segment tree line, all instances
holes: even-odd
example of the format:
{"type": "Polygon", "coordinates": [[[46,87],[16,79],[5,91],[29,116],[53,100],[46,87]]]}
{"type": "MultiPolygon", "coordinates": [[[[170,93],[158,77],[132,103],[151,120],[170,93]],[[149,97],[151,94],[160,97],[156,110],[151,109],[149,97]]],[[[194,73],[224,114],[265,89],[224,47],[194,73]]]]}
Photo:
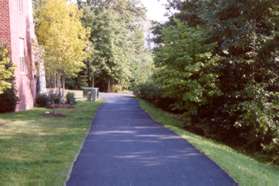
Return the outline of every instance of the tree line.
{"type": "Polygon", "coordinates": [[[36,28],[39,44],[43,46],[45,53],[44,57],[46,68],[48,85],[55,87],[64,87],[74,89],[79,89],[83,87],[90,87],[95,86],[104,91],[115,91],[129,88],[135,86],[136,82],[142,81],[147,78],[148,73],[144,76],[140,75],[143,70],[148,71],[152,63],[151,53],[144,46],[144,31],[143,26],[145,19],[145,9],[139,1],[133,0],[112,0],[108,1],[100,0],[87,0],[89,1],[78,0],[74,3],[69,3],[65,0],[32,0],[35,8],[36,28]]]}
{"type": "Polygon", "coordinates": [[[154,52],[156,68],[152,77],[149,81],[138,86],[135,92],[140,96],[151,101],[166,110],[181,114],[185,122],[185,128],[199,134],[219,140],[232,146],[240,148],[250,152],[264,152],[275,162],[279,162],[279,54],[279,6],[278,1],[268,0],[263,1],[255,0],[240,1],[226,0],[211,0],[207,1],[199,0],[187,1],[171,0],[168,6],[168,10],[176,10],[167,23],[154,25],[153,32],[156,45],[154,52]]]}
{"type": "MultiPolygon", "coordinates": [[[[32,0],[34,12],[35,29],[38,41],[32,41],[32,49],[36,63],[38,82],[38,93],[45,94],[46,92],[45,87],[59,89],[59,96],[63,96],[65,88],[72,89],[80,89],[83,87],[98,87],[103,91],[118,91],[130,89],[140,83],[145,81],[150,75],[153,61],[151,52],[144,45],[144,26],[146,10],[138,0],[79,0],[75,1],[65,0],[32,0]]],[[[1,99],[6,101],[3,105],[13,105],[4,111],[13,111],[16,104],[17,100],[13,85],[14,69],[12,63],[9,59],[8,53],[5,47],[0,46],[0,91],[1,99]]],[[[46,96],[38,94],[38,98],[46,96]]]]}

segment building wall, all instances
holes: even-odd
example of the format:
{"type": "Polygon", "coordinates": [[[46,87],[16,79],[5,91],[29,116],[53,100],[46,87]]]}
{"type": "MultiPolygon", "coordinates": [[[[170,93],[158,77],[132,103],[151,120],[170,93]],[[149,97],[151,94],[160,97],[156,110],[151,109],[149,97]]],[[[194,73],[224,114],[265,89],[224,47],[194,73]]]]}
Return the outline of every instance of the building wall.
{"type": "Polygon", "coordinates": [[[9,0],[0,0],[0,41],[9,46],[10,40],[10,28],[9,11],[9,0]]]}
{"type": "Polygon", "coordinates": [[[31,0],[0,0],[2,4],[1,7],[4,7],[4,14],[0,8],[1,14],[5,15],[0,20],[0,24],[1,30],[3,30],[1,41],[7,42],[7,46],[9,46],[11,59],[16,66],[15,73],[15,86],[19,100],[16,110],[19,111],[30,109],[33,107],[36,94],[36,87],[35,66],[33,62],[32,49],[32,41],[35,35],[34,32],[34,25],[33,25],[31,0]],[[9,24],[9,28],[5,26],[6,22],[10,23],[9,24]]]}

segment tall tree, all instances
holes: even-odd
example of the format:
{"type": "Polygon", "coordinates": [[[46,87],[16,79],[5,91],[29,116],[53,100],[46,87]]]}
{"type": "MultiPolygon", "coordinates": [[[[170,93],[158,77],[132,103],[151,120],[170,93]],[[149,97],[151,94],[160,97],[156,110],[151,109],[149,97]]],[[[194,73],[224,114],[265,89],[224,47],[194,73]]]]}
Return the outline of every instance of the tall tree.
{"type": "Polygon", "coordinates": [[[38,17],[37,30],[37,34],[39,42],[44,48],[45,52],[45,61],[46,69],[49,79],[53,80],[56,87],[59,86],[59,87],[63,86],[64,79],[67,77],[72,77],[77,75],[81,70],[84,65],[84,60],[87,58],[86,49],[88,45],[88,37],[87,30],[83,26],[80,19],[81,19],[82,13],[79,11],[77,6],[68,2],[65,0],[45,0],[40,7],[38,17]]]}
{"type": "MultiPolygon", "coordinates": [[[[189,44],[195,48],[196,44],[176,36],[182,35],[187,29],[182,30],[176,29],[172,32],[172,39],[165,43],[165,28],[175,25],[175,20],[178,20],[189,27],[193,28],[193,35],[199,35],[196,28],[202,28],[207,37],[204,41],[204,46],[209,45],[215,46],[207,51],[218,58],[218,64],[213,69],[217,76],[216,84],[221,93],[214,96],[203,104],[197,106],[197,115],[191,119],[195,119],[191,126],[203,128],[203,132],[234,145],[249,146],[250,150],[261,150],[272,153],[274,158],[278,160],[279,138],[278,128],[279,124],[278,116],[279,94],[279,86],[278,55],[279,51],[278,28],[278,19],[279,5],[278,1],[270,0],[261,1],[257,0],[248,0],[244,1],[238,0],[210,0],[206,1],[200,0],[191,1],[171,0],[168,8],[177,10],[167,23],[157,26],[154,32],[156,35],[155,41],[160,52],[155,54],[159,62],[164,64],[164,60],[168,59],[170,64],[167,68],[159,69],[159,74],[168,74],[175,70],[175,65],[178,59],[187,64],[191,59],[179,58],[182,53],[186,56],[192,53],[186,50],[189,44]],[[184,41],[184,45],[178,45],[184,41]],[[177,55],[170,55],[175,52],[177,55]],[[174,51],[169,49],[173,47],[174,51]]],[[[186,90],[187,85],[178,84],[181,81],[160,81],[170,86],[177,82],[176,86],[164,90],[170,92],[177,102],[183,103],[185,99],[182,95],[190,93],[196,89],[194,88],[186,90]],[[184,89],[184,94],[176,92],[180,89],[184,89]]],[[[206,77],[202,71],[198,71],[194,77],[206,77]]],[[[186,77],[188,72],[183,72],[184,76],[183,81],[190,81],[192,78],[186,77]]],[[[208,87],[205,84],[200,84],[202,88],[208,87]]],[[[172,79],[170,75],[166,75],[166,79],[172,79]]],[[[201,93],[202,97],[207,94],[201,93]]],[[[195,82],[189,83],[193,86],[195,82]]],[[[161,82],[157,82],[161,86],[161,82]]]]}
{"type": "Polygon", "coordinates": [[[216,84],[218,75],[213,70],[218,64],[218,57],[214,56],[211,52],[215,44],[206,44],[207,32],[200,28],[192,28],[177,20],[176,19],[174,24],[166,27],[162,30],[161,41],[161,46],[155,49],[155,64],[159,69],[159,73],[156,74],[157,83],[161,85],[162,89],[166,96],[176,100],[173,105],[175,109],[179,109],[184,111],[187,118],[196,117],[199,107],[208,103],[209,99],[221,93],[216,84]]]}
{"type": "Polygon", "coordinates": [[[132,76],[135,69],[134,66],[135,62],[141,58],[136,54],[140,51],[144,52],[143,48],[144,44],[142,25],[144,17],[144,10],[141,4],[136,1],[125,0],[115,1],[116,0],[106,1],[94,0],[92,1],[78,1],[79,6],[83,9],[85,13],[83,19],[85,25],[91,27],[91,35],[90,39],[93,46],[94,54],[87,64],[88,64],[87,68],[83,72],[82,76],[87,76],[87,79],[93,79],[90,75],[96,79],[97,85],[104,90],[111,90],[113,85],[120,85],[121,87],[128,88],[132,80],[132,76]]]}

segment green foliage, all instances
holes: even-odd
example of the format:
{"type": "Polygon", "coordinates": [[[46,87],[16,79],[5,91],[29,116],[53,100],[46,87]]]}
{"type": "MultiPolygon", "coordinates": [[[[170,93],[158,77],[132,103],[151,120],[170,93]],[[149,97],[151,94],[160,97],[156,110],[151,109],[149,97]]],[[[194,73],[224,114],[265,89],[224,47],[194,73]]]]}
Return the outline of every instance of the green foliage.
{"type": "Polygon", "coordinates": [[[58,113],[63,113],[66,117],[44,117],[45,112],[50,112],[53,110],[41,108],[36,108],[30,111],[16,113],[0,114],[1,127],[0,134],[0,139],[1,143],[0,148],[0,180],[1,186],[21,185],[38,186],[56,186],[63,185],[68,176],[69,170],[74,160],[77,153],[79,153],[80,147],[90,128],[92,118],[95,114],[100,103],[80,102],[73,109],[57,109],[58,113]]]}
{"type": "Polygon", "coordinates": [[[49,95],[50,103],[53,104],[61,104],[63,99],[62,97],[63,96],[58,93],[50,93],[49,95]]]}
{"type": "Polygon", "coordinates": [[[257,160],[257,154],[253,153],[248,155],[242,152],[240,152],[228,146],[210,139],[199,136],[184,130],[182,121],[173,115],[167,112],[165,112],[151,104],[143,100],[140,100],[140,105],[154,120],[168,128],[172,130],[183,138],[185,139],[217,163],[221,167],[231,176],[236,180],[239,185],[244,186],[275,186],[279,185],[279,166],[274,166],[274,165],[257,160]]]}
{"type": "Polygon", "coordinates": [[[213,56],[211,52],[214,45],[210,44],[206,44],[206,32],[200,28],[192,28],[177,20],[176,19],[173,25],[165,27],[162,31],[161,40],[161,45],[164,47],[158,47],[155,51],[156,56],[155,61],[159,69],[155,75],[156,81],[161,85],[165,95],[172,98],[177,101],[174,103],[174,107],[180,110],[184,110],[186,115],[193,116],[197,114],[198,107],[207,103],[210,98],[220,94],[220,92],[216,85],[218,75],[212,70],[218,63],[218,58],[213,56]]]}
{"type": "Polygon", "coordinates": [[[0,95],[4,93],[4,91],[11,88],[12,86],[12,81],[14,70],[14,68],[10,61],[10,59],[8,55],[8,51],[1,43],[0,45],[0,95]]]}
{"type": "Polygon", "coordinates": [[[36,100],[36,106],[39,107],[45,107],[45,108],[49,106],[51,101],[50,102],[50,97],[46,94],[39,94],[41,95],[37,95],[36,100]]]}
{"type": "Polygon", "coordinates": [[[137,55],[139,56],[134,59],[138,59],[132,64],[132,77],[130,81],[130,88],[133,90],[137,88],[137,86],[138,86],[146,82],[152,77],[154,70],[155,67],[154,66],[153,57],[150,51],[146,50],[145,50],[141,52],[137,55]]]}
{"type": "Polygon", "coordinates": [[[44,0],[40,5],[37,14],[37,29],[36,29],[39,42],[43,47],[45,52],[44,56],[45,60],[46,71],[49,79],[56,83],[54,87],[58,87],[62,88],[64,81],[66,77],[74,77],[81,71],[84,66],[84,60],[88,57],[86,51],[88,44],[88,30],[82,26],[81,20],[82,12],[78,10],[77,5],[70,3],[65,0],[44,0]]]}
{"type": "Polygon", "coordinates": [[[94,54],[88,60],[84,69],[80,74],[78,84],[82,84],[90,87],[94,85],[99,87],[104,91],[112,91],[112,88],[116,86],[126,89],[134,86],[136,82],[142,80],[139,76],[139,72],[142,66],[147,70],[143,78],[144,80],[148,77],[151,70],[147,69],[152,66],[148,63],[152,61],[151,54],[144,49],[144,42],[143,19],[145,15],[144,9],[140,3],[136,1],[124,0],[101,1],[97,0],[91,1],[78,1],[79,8],[83,10],[84,14],[82,19],[85,26],[91,28],[90,41],[92,44],[92,51],[94,54]]]}
{"type": "MultiPolygon", "coordinates": [[[[255,0],[241,1],[225,0],[215,1],[211,0],[207,1],[188,1],[172,0],[168,6],[177,10],[167,23],[156,25],[153,31],[155,36],[154,41],[157,45],[154,52],[156,68],[152,80],[161,91],[157,97],[152,99],[152,101],[168,97],[174,100],[172,107],[184,113],[186,127],[191,130],[222,141],[231,145],[241,147],[246,150],[254,152],[263,152],[270,155],[270,159],[278,162],[279,156],[279,147],[278,143],[279,133],[279,120],[278,116],[279,108],[279,65],[278,61],[279,47],[279,37],[278,33],[279,23],[278,17],[279,13],[279,3],[272,0],[260,1],[255,0]]],[[[151,91],[150,98],[154,95],[151,91]]]]}
{"type": "Polygon", "coordinates": [[[112,9],[106,9],[97,13],[95,19],[93,31],[94,39],[93,41],[95,50],[94,61],[97,66],[98,72],[97,70],[96,76],[100,78],[109,84],[116,84],[127,85],[130,75],[129,63],[127,54],[125,49],[126,49],[125,37],[127,33],[123,21],[118,13],[112,9]]]}
{"type": "Polygon", "coordinates": [[[74,93],[68,92],[66,95],[66,103],[71,105],[75,105],[76,104],[76,100],[75,95],[74,93]]]}
{"type": "Polygon", "coordinates": [[[164,98],[161,98],[162,95],[162,92],[159,87],[160,86],[156,85],[153,81],[149,81],[142,84],[139,84],[134,91],[135,94],[140,97],[150,101],[156,102],[164,98]]]}
{"type": "Polygon", "coordinates": [[[18,99],[16,95],[16,91],[14,89],[12,85],[12,88],[5,90],[6,91],[2,94],[0,94],[0,113],[14,112],[16,109],[16,107],[18,99]]]}
{"type": "Polygon", "coordinates": [[[160,83],[155,82],[155,81],[151,79],[149,80],[137,85],[134,89],[134,94],[139,97],[149,101],[153,103],[159,107],[165,110],[176,112],[181,112],[177,109],[174,109],[172,105],[176,100],[170,97],[165,96],[161,87],[160,83]]]}
{"type": "Polygon", "coordinates": [[[10,61],[8,51],[1,43],[0,45],[0,113],[7,112],[14,112],[16,107],[17,101],[18,100],[13,86],[12,84],[14,72],[14,67],[10,61]]]}

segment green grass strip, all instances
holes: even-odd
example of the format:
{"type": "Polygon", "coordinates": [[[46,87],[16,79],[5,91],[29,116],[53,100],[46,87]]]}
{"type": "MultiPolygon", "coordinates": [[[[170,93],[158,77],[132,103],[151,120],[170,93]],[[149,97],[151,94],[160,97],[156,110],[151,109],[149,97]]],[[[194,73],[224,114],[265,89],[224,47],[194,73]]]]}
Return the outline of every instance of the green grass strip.
{"type": "Polygon", "coordinates": [[[211,159],[215,161],[218,165],[234,178],[240,185],[247,186],[279,186],[279,166],[276,166],[258,161],[227,146],[206,138],[196,135],[185,130],[181,128],[182,122],[177,119],[172,115],[157,108],[151,104],[143,100],[139,100],[141,107],[157,122],[161,123],[166,127],[170,129],[181,136],[192,144],[198,149],[205,154],[211,159]]]}
{"type": "Polygon", "coordinates": [[[100,103],[79,102],[74,109],[58,109],[58,111],[63,113],[67,116],[63,118],[46,117],[42,114],[49,110],[39,108],[29,111],[17,113],[4,114],[0,114],[0,186],[62,186],[76,154],[79,150],[82,142],[86,135],[90,127],[91,121],[100,103]]]}

